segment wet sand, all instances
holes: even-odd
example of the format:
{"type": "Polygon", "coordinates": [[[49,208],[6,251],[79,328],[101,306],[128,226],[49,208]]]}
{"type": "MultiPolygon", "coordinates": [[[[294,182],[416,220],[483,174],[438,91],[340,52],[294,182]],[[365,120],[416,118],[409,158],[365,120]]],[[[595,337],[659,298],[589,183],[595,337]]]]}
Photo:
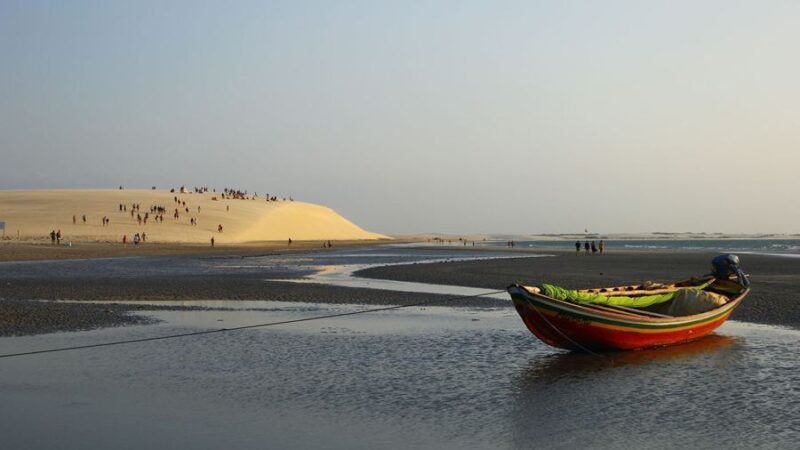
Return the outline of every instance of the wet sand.
{"type": "MultiPolygon", "coordinates": [[[[676,281],[707,273],[711,271],[710,260],[719,253],[711,252],[673,251],[615,251],[600,255],[589,256],[560,250],[544,251],[555,256],[548,258],[529,258],[424,264],[370,268],[355,273],[362,277],[498,289],[502,289],[515,282],[532,285],[550,283],[572,288],[581,288],[624,285],[646,281],[676,281]]],[[[732,316],[734,320],[800,328],[800,257],[739,254],[744,270],[750,275],[752,292],[732,316]]]]}
{"type": "Polygon", "coordinates": [[[136,301],[183,300],[260,300],[338,304],[353,304],[378,306],[407,304],[440,300],[449,306],[490,307],[504,307],[509,303],[494,299],[470,299],[447,301],[453,296],[387,291],[383,290],[339,287],[315,284],[268,281],[253,277],[179,277],[175,278],[150,278],[134,280],[104,279],[41,280],[33,279],[3,281],[0,287],[0,336],[39,334],[57,331],[75,331],[105,327],[148,323],[148,319],[134,313],[146,310],[170,310],[203,309],[172,306],[137,305],[136,301]],[[60,303],[49,300],[104,301],[103,303],[60,303]],[[106,301],[125,301],[130,303],[110,304],[106,301]]]}
{"type": "MultiPolygon", "coordinates": [[[[208,244],[174,243],[144,243],[137,246],[131,243],[124,245],[118,242],[73,242],[71,246],[64,243],[60,245],[53,245],[48,241],[24,241],[0,240],[0,261],[23,261],[77,259],[146,256],[200,256],[204,255],[225,256],[246,256],[316,250],[322,249],[325,241],[295,241],[290,245],[285,241],[267,241],[233,245],[219,244],[213,247],[208,244]]],[[[385,241],[334,241],[334,248],[345,248],[371,246],[385,244],[385,241]]],[[[396,241],[401,243],[406,241],[396,241]]]]}
{"type": "MultiPolygon", "coordinates": [[[[137,300],[255,300],[373,305],[398,305],[438,299],[443,302],[452,296],[330,286],[320,284],[284,282],[276,280],[302,277],[308,273],[306,268],[278,266],[250,272],[237,268],[223,275],[220,271],[203,274],[173,273],[168,276],[143,269],[156,261],[167,261],[168,267],[181,266],[198,261],[198,255],[142,259],[138,266],[126,260],[123,268],[131,273],[124,276],[109,276],[110,268],[85,276],[54,273],[50,276],[27,268],[7,268],[0,275],[0,335],[23,335],[141,323],[144,319],[134,313],[139,310],[160,309],[149,305],[136,305],[137,300]],[[99,300],[130,301],[131,305],[86,304],[74,305],[37,300],[99,300]]],[[[683,279],[709,271],[711,259],[716,253],[664,251],[614,251],[601,256],[576,256],[570,252],[546,251],[555,257],[500,259],[458,262],[398,265],[373,268],[357,272],[357,276],[406,281],[496,289],[502,289],[514,282],[533,284],[547,282],[575,288],[626,284],[648,280],[661,281],[683,279]]],[[[741,255],[745,270],[752,275],[753,292],[734,314],[736,320],[800,328],[800,258],[753,255],[741,255]]],[[[232,249],[217,254],[247,261],[250,255],[280,258],[288,254],[283,252],[265,252],[263,248],[232,249]]],[[[511,305],[506,301],[481,298],[446,303],[453,306],[471,306],[502,307],[511,305]]],[[[447,253],[469,256],[474,249],[446,248],[447,253]]],[[[324,255],[322,250],[292,249],[310,257],[324,255]]],[[[533,252],[522,250],[515,252],[522,256],[533,252]]],[[[106,267],[118,258],[101,263],[106,267]]],[[[62,266],[53,266],[55,270],[64,270],[62,266]]]]}

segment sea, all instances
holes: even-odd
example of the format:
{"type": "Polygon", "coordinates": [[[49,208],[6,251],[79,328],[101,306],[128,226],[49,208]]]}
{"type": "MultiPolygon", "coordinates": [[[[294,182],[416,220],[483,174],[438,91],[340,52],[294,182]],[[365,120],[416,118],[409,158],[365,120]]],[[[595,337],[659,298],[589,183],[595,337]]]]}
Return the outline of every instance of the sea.
{"type": "MultiPolygon", "coordinates": [[[[605,249],[661,250],[704,251],[765,254],[800,255],[800,239],[604,239],[605,249]]],[[[516,248],[548,249],[553,248],[574,249],[575,240],[522,240],[513,242],[516,248]]],[[[476,241],[476,246],[487,247],[506,247],[508,240],[489,240],[485,241],[476,241]]],[[[600,238],[588,238],[589,241],[599,242],[600,238]]],[[[588,239],[580,239],[582,243],[588,239]]]]}

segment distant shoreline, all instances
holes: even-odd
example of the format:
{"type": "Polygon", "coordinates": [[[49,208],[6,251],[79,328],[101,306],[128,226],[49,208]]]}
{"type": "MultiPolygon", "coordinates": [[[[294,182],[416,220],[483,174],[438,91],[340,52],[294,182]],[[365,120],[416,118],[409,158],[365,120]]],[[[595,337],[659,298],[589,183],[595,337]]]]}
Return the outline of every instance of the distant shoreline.
{"type": "MultiPolygon", "coordinates": [[[[138,246],[107,242],[73,242],[71,246],[63,244],[54,246],[45,241],[8,241],[0,241],[0,262],[110,258],[153,256],[202,256],[206,255],[223,256],[249,256],[267,253],[305,252],[316,250],[324,250],[328,240],[294,241],[290,245],[285,241],[268,241],[212,246],[203,244],[181,243],[145,243],[138,246]]],[[[384,240],[348,240],[331,242],[331,249],[375,246],[389,243],[384,240]]]]}
{"type": "MultiPolygon", "coordinates": [[[[219,245],[212,247],[206,244],[184,243],[145,243],[137,246],[111,242],[73,242],[71,246],[65,244],[53,245],[44,240],[17,241],[13,240],[0,240],[0,262],[12,261],[56,260],[156,256],[202,256],[207,255],[224,256],[228,255],[247,256],[269,253],[302,252],[320,250],[325,251],[328,240],[313,240],[293,241],[291,245],[284,241],[266,241],[219,245]]],[[[462,246],[455,240],[450,244],[437,244],[421,239],[415,240],[407,236],[391,240],[348,240],[331,242],[331,249],[344,248],[369,247],[383,245],[418,245],[435,249],[452,249],[460,251],[510,251],[521,254],[546,252],[555,253],[574,253],[565,245],[573,242],[564,240],[565,246],[540,246],[532,247],[520,246],[510,249],[503,246],[472,245],[462,246]]],[[[679,253],[714,252],[714,249],[704,248],[623,247],[607,244],[606,253],[679,253]]],[[[786,257],[798,257],[798,254],[763,251],[739,250],[731,250],[740,254],[786,257]]],[[[611,243],[624,241],[607,240],[611,243]]]]}

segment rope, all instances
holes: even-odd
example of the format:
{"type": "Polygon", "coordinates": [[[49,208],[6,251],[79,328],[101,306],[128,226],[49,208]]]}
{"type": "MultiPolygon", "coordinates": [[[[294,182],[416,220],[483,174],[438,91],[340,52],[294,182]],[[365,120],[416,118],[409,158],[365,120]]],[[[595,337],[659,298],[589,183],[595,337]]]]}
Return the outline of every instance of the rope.
{"type": "Polygon", "coordinates": [[[594,352],[572,339],[553,324],[534,306],[532,308],[552,329],[558,333],[563,337],[583,351],[588,353],[596,357],[600,358],[604,358],[604,356],[598,353],[594,352]]]}
{"type": "Polygon", "coordinates": [[[109,342],[39,350],[6,354],[0,354],[0,359],[48,353],[53,353],[84,349],[105,347],[146,342],[173,339],[194,336],[215,334],[250,329],[259,328],[340,317],[376,312],[393,310],[410,307],[423,306],[432,304],[479,297],[506,292],[504,290],[497,290],[472,295],[430,300],[415,303],[347,312],[296,319],[250,325],[235,327],[176,334],[145,338],[115,341],[109,342]]]}

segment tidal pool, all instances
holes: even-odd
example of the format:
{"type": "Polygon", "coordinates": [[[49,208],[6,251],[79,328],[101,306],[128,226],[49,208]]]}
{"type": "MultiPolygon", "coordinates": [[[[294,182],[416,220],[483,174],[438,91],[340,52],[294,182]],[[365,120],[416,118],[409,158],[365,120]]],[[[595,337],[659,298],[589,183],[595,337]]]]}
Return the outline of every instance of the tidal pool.
{"type": "MultiPolygon", "coordinates": [[[[127,345],[0,359],[0,433],[4,449],[58,448],[63,449],[205,449],[274,448],[278,449],[535,448],[795,448],[800,436],[800,379],[795,348],[800,331],[730,322],[712,336],[690,344],[661,349],[597,356],[564,352],[543,345],[527,331],[512,308],[495,310],[430,307],[373,313],[257,329],[127,345]]],[[[357,310],[360,306],[291,303],[225,302],[226,310],[162,311],[148,313],[164,321],[159,324],[0,339],[0,354],[13,352],[230,327],[357,310]]]]}

